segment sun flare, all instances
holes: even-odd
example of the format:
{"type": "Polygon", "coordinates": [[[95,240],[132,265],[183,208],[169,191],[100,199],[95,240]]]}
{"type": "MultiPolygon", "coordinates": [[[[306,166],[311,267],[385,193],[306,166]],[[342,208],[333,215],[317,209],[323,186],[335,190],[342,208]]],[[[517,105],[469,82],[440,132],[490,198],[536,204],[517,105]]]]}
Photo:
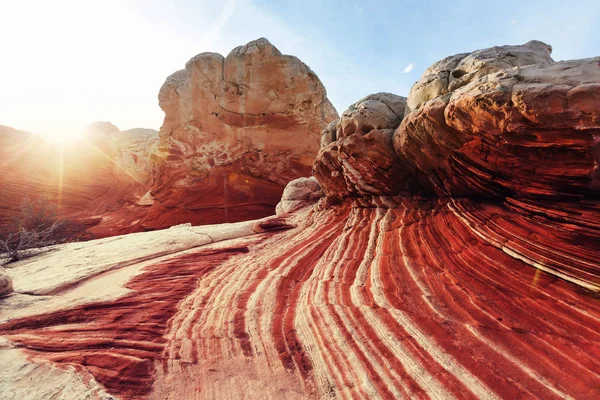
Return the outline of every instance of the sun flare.
{"type": "Polygon", "coordinates": [[[56,145],[63,145],[72,143],[81,137],[81,132],[63,131],[59,132],[48,133],[43,136],[46,141],[51,144],[56,145]]]}

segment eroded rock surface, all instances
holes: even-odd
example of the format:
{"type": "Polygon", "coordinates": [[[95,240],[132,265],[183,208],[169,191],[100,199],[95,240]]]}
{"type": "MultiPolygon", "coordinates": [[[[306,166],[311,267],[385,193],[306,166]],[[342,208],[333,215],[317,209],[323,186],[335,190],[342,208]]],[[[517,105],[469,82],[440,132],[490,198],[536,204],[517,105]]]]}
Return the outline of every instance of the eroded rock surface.
{"type": "Polygon", "coordinates": [[[392,139],[394,131],[402,120],[406,104],[406,98],[388,93],[378,93],[367,96],[349,107],[335,125],[331,124],[327,126],[322,135],[322,147],[313,166],[313,174],[319,181],[324,191],[328,196],[339,197],[374,195],[378,196],[395,195],[411,186],[412,179],[409,171],[395,153],[392,139]]]}
{"type": "Polygon", "coordinates": [[[112,140],[115,142],[119,149],[119,156],[116,160],[118,167],[127,172],[131,177],[140,182],[149,185],[154,177],[154,165],[151,156],[155,152],[158,141],[158,131],[151,129],[136,128],[128,130],[115,132],[111,136],[112,140]]]}
{"type": "Polygon", "coordinates": [[[552,47],[540,41],[534,40],[522,45],[499,46],[475,51],[471,53],[463,53],[447,57],[435,63],[426,70],[420,79],[411,89],[407,102],[408,107],[407,112],[419,109],[428,101],[447,94],[459,88],[490,74],[519,67],[535,64],[545,64],[554,62],[550,56],[552,47]]]}
{"type": "Polygon", "coordinates": [[[323,195],[320,185],[316,178],[312,177],[307,178],[299,178],[290,182],[285,188],[281,199],[276,208],[276,214],[279,215],[290,212],[313,203],[320,199],[323,195]]]}
{"type": "MultiPolygon", "coordinates": [[[[536,41],[525,45],[494,48],[452,57],[435,64],[425,75],[442,75],[422,79],[409,94],[409,110],[403,115],[404,98],[388,94],[371,95],[352,106],[337,122],[324,126],[319,153],[313,166],[315,179],[295,179],[286,188],[276,217],[243,225],[253,233],[231,241],[199,243],[197,248],[112,271],[120,278],[108,275],[37,294],[54,295],[21,300],[22,292],[0,301],[0,310],[24,310],[2,319],[0,335],[29,356],[31,365],[71,367],[100,383],[110,394],[127,398],[365,398],[558,399],[573,398],[592,399],[600,397],[600,206],[597,183],[599,59],[552,63],[548,46],[536,41]],[[84,296],[92,286],[106,291],[102,301],[84,296]],[[117,293],[108,289],[106,279],[122,282],[117,293]],[[314,205],[320,189],[324,196],[314,205]]],[[[94,251],[118,253],[118,245],[106,239],[94,251]]],[[[32,271],[46,271],[45,262],[31,260],[32,271]]],[[[15,269],[15,288],[28,287],[17,280],[28,275],[15,269]]],[[[76,382],[70,385],[81,393],[90,391],[76,382]]],[[[82,266],[64,271],[82,271],[82,266]]]]}
{"type": "Polygon", "coordinates": [[[589,289],[596,290],[600,287],[600,266],[584,256],[588,247],[598,249],[596,212],[600,191],[598,178],[600,87],[600,58],[555,62],[550,57],[551,47],[537,40],[521,46],[502,46],[449,57],[434,64],[411,89],[404,118],[385,118],[385,108],[372,105],[379,95],[369,96],[348,109],[337,124],[335,136],[331,125],[324,130],[321,150],[314,164],[314,173],[329,198],[319,204],[324,207],[349,197],[362,206],[392,208],[402,204],[404,197],[418,196],[424,198],[469,198],[504,203],[504,207],[528,215],[534,210],[545,216],[572,218],[580,211],[582,218],[575,219],[573,230],[590,227],[584,216],[593,215],[591,231],[580,238],[581,259],[552,263],[536,249],[530,256],[532,265],[589,289]],[[382,137],[382,131],[375,128],[392,129],[393,153],[383,140],[367,142],[366,138],[376,133],[382,137]]]}
{"type": "Polygon", "coordinates": [[[2,297],[10,294],[13,290],[12,278],[9,276],[3,268],[0,268],[0,297],[2,297]]]}
{"type": "Polygon", "coordinates": [[[408,101],[414,110],[408,114],[394,134],[394,148],[400,157],[406,159],[425,190],[439,195],[496,197],[519,196],[534,198],[598,197],[598,130],[600,126],[600,58],[555,62],[550,59],[550,46],[534,41],[522,46],[499,47],[458,56],[461,60],[449,73],[449,66],[441,68],[437,63],[411,90],[408,101]],[[444,80],[443,76],[455,74],[456,69],[468,72],[459,78],[450,78],[447,86],[438,87],[431,82],[444,80]]]}
{"type": "Polygon", "coordinates": [[[337,117],[337,113],[327,98],[325,88],[311,69],[295,57],[281,54],[267,39],[259,39],[233,50],[225,57],[215,53],[202,53],[189,60],[184,70],[176,72],[167,79],[159,93],[159,103],[165,114],[157,152],[152,155],[158,170],[151,193],[153,204],[148,217],[142,222],[147,227],[156,227],[171,223],[173,219],[195,223],[215,223],[253,218],[272,214],[286,184],[296,178],[310,175],[311,165],[318,150],[321,132],[328,123],[337,117]]]}

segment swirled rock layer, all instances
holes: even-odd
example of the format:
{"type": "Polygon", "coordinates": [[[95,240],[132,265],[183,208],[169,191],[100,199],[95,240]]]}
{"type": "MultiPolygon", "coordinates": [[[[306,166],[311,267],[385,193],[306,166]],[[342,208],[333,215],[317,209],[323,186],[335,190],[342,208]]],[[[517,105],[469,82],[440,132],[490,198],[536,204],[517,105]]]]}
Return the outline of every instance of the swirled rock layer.
{"type": "MultiPolygon", "coordinates": [[[[217,249],[203,248],[150,266],[128,283],[129,293],[118,300],[91,303],[51,313],[12,320],[0,325],[0,334],[24,349],[35,363],[53,362],[89,373],[111,393],[122,398],[191,399],[240,397],[259,398],[497,398],[595,398],[600,384],[600,302],[575,285],[552,274],[552,269],[567,262],[578,277],[593,272],[600,248],[575,244],[598,242],[598,226],[573,229],[578,216],[562,217],[562,221],[539,215],[537,210],[516,212],[497,204],[477,203],[467,200],[426,201],[405,199],[395,208],[365,208],[344,204],[322,211],[304,210],[295,215],[298,227],[278,234],[266,233],[217,249]]],[[[588,218],[599,221],[600,209],[588,209],[588,218]]]]}
{"type": "MultiPolygon", "coordinates": [[[[259,221],[243,228],[226,225],[206,231],[157,233],[149,247],[172,249],[166,257],[111,265],[115,270],[100,276],[88,271],[85,283],[75,280],[51,290],[43,279],[27,284],[27,272],[47,271],[49,259],[9,269],[16,292],[0,302],[0,307],[17,314],[0,316],[0,333],[9,351],[30,357],[24,368],[12,368],[0,387],[13,394],[26,384],[28,392],[59,396],[63,393],[31,388],[34,366],[59,366],[99,384],[69,386],[73,397],[86,395],[101,386],[112,395],[128,399],[312,398],[371,399],[411,398],[512,399],[516,398],[595,399],[600,396],[600,209],[598,178],[598,89],[600,65],[598,59],[552,62],[549,46],[537,41],[520,46],[504,46],[450,57],[433,65],[405,99],[385,92],[368,96],[349,108],[339,120],[324,126],[320,149],[313,166],[314,179],[294,180],[287,186],[276,217],[259,221]],[[184,238],[199,246],[176,254],[184,238]],[[105,294],[101,301],[87,292],[92,288],[105,294]],[[128,290],[105,288],[119,280],[128,290]],[[36,298],[22,298],[26,286],[36,298]],[[238,238],[215,244],[217,238],[238,238]]],[[[132,235],[102,242],[78,254],[90,260],[134,239],[132,235]]],[[[79,262],[73,271],[87,270],[79,262]]]]}

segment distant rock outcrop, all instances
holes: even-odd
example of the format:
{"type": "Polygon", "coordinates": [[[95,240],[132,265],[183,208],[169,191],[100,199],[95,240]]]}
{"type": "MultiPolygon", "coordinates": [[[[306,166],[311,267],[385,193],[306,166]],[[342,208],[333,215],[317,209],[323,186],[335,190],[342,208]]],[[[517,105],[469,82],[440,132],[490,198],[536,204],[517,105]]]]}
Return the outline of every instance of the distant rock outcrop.
{"type": "Polygon", "coordinates": [[[96,143],[96,145],[105,150],[117,168],[139,183],[147,185],[151,183],[154,172],[154,167],[151,156],[156,150],[156,146],[158,142],[158,131],[153,129],[141,128],[135,128],[123,131],[113,124],[109,122],[103,122],[99,121],[89,124],[84,128],[82,133],[83,137],[96,143]]]}
{"type": "Polygon", "coordinates": [[[111,138],[118,147],[119,151],[119,156],[116,160],[116,164],[136,180],[145,184],[150,185],[154,175],[154,165],[152,159],[152,154],[156,151],[156,147],[158,142],[158,131],[151,129],[135,128],[124,131],[119,131],[112,134],[111,138]]]}
{"type": "Polygon", "coordinates": [[[82,135],[90,137],[101,136],[110,136],[111,134],[120,132],[119,128],[115,125],[107,121],[97,121],[91,123],[84,127],[82,131],[82,135]]]}
{"type": "Polygon", "coordinates": [[[121,131],[110,123],[95,123],[86,128],[82,135],[71,142],[58,145],[46,141],[41,136],[0,126],[0,230],[10,229],[12,217],[20,211],[20,207],[25,198],[36,201],[43,199],[56,205],[59,218],[75,222],[94,235],[104,236],[141,230],[135,223],[141,210],[132,206],[148,189],[151,171],[147,149],[157,137],[156,131],[142,130],[136,137],[121,131]]]}
{"type": "Polygon", "coordinates": [[[156,168],[152,190],[146,200],[153,203],[148,216],[142,223],[147,228],[163,227],[176,222],[191,222],[195,224],[230,222],[270,215],[280,198],[286,184],[296,178],[310,175],[311,166],[319,147],[320,133],[327,124],[338,116],[327,97],[325,88],[313,71],[296,57],[281,54],[267,39],[258,39],[231,51],[227,57],[214,53],[202,53],[192,58],[183,70],[176,72],[167,78],[159,93],[159,103],[165,114],[156,151],[151,155],[156,168]]]}

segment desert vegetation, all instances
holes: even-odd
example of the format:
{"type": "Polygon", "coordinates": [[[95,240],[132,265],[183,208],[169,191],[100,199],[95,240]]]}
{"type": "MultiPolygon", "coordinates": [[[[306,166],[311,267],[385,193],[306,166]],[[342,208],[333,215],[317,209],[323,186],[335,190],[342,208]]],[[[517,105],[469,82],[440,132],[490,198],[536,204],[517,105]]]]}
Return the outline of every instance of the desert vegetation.
{"type": "Polygon", "coordinates": [[[58,217],[58,206],[47,198],[41,197],[34,199],[26,197],[13,217],[10,222],[0,227],[0,262],[5,265],[40,253],[48,249],[48,247],[56,244],[79,240],[84,237],[85,227],[76,222],[58,217]]]}

